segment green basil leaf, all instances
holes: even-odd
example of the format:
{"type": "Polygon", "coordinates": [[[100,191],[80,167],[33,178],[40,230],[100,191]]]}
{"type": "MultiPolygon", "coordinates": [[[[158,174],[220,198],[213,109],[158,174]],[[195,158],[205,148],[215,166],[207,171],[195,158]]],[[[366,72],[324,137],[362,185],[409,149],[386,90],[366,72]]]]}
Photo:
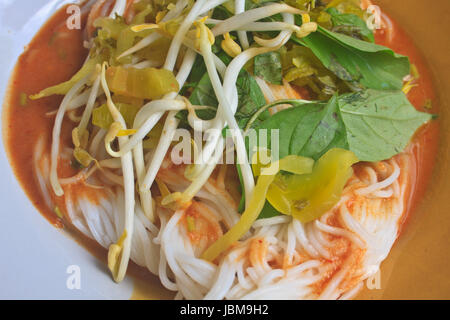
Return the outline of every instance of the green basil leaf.
{"type": "MultiPolygon", "coordinates": [[[[260,124],[257,129],[279,129],[279,157],[283,158],[289,155],[299,155],[312,158],[316,160],[318,159],[333,146],[343,148],[347,147],[345,136],[345,131],[342,120],[339,116],[337,97],[335,96],[327,103],[306,103],[302,101],[298,102],[294,100],[289,103],[296,107],[281,111],[260,124]]],[[[272,150],[271,140],[268,146],[272,150]]],[[[285,103],[290,101],[284,100],[285,103]]]]}
{"type": "MultiPolygon", "coordinates": [[[[254,126],[255,130],[264,129],[279,129],[279,157],[282,158],[288,155],[298,155],[318,159],[331,148],[341,148],[353,151],[361,161],[379,161],[388,159],[403,151],[418,128],[431,119],[432,115],[417,111],[401,91],[382,91],[369,89],[361,92],[334,96],[328,103],[314,102],[306,102],[302,100],[283,100],[271,105],[282,104],[291,104],[293,108],[286,109],[254,126]]],[[[272,142],[268,133],[268,147],[272,149],[272,142]]]]}
{"type": "Polygon", "coordinates": [[[314,113],[317,115],[312,117],[306,125],[298,125],[293,133],[290,148],[291,154],[296,154],[312,158],[316,160],[320,158],[325,152],[332,148],[336,148],[349,149],[345,137],[345,128],[339,113],[337,96],[333,96],[327,104],[322,109],[320,113],[314,113]],[[309,131],[305,135],[305,129],[309,131]]]}
{"type": "Polygon", "coordinates": [[[347,140],[349,145],[349,149],[355,153],[360,160],[365,161],[379,161],[388,159],[404,150],[413,135],[419,127],[431,119],[433,115],[417,111],[411,104],[403,92],[400,92],[368,90],[364,92],[343,95],[339,100],[339,105],[340,113],[347,131],[347,140]]]}
{"type": "MultiPolygon", "coordinates": [[[[258,84],[254,78],[251,74],[244,70],[243,70],[238,78],[236,83],[238,94],[238,100],[239,102],[237,111],[235,116],[238,121],[240,128],[245,128],[247,123],[254,113],[266,104],[266,101],[263,93],[258,84]]],[[[270,115],[268,111],[261,116],[261,119],[269,118],[270,115]]]]}
{"type": "Polygon", "coordinates": [[[270,218],[281,215],[270,203],[270,202],[266,200],[265,204],[258,218],[259,219],[263,219],[270,218]]]}
{"type": "Polygon", "coordinates": [[[188,83],[196,85],[202,78],[207,71],[204,62],[203,58],[201,55],[197,55],[196,59],[192,68],[192,70],[188,78],[188,83]]]}
{"type": "MultiPolygon", "coordinates": [[[[243,69],[239,75],[236,84],[238,95],[238,108],[235,116],[241,129],[245,127],[252,116],[262,107],[267,103],[262,92],[258,84],[252,75],[243,69]]],[[[211,108],[196,111],[198,117],[204,120],[209,120],[215,117],[218,103],[213,87],[208,74],[204,73],[203,77],[199,81],[194,87],[189,100],[194,105],[210,106],[211,108]]],[[[182,125],[186,126],[187,111],[182,111],[176,116],[182,120],[182,125]]],[[[263,120],[269,117],[268,110],[260,116],[260,120],[263,120]]]]}
{"type": "Polygon", "coordinates": [[[236,167],[240,184],[240,188],[241,198],[239,203],[238,210],[239,213],[243,213],[245,210],[245,190],[244,183],[241,170],[240,165],[237,165],[236,167]]]}
{"type": "MultiPolygon", "coordinates": [[[[190,97],[190,102],[194,105],[209,106],[217,109],[218,103],[212,84],[208,75],[208,73],[205,73],[200,80],[194,89],[190,97]]],[[[197,115],[204,120],[209,120],[215,117],[216,110],[207,109],[205,110],[200,110],[196,111],[197,115]]]]}
{"type": "Polygon", "coordinates": [[[409,58],[395,53],[391,49],[375,44],[360,40],[341,34],[329,31],[319,26],[318,31],[311,34],[307,37],[300,39],[293,36],[292,40],[311,49],[320,61],[339,78],[349,82],[354,86],[361,85],[366,88],[381,90],[401,90],[403,83],[403,78],[410,73],[410,67],[409,58]]]}
{"type": "Polygon", "coordinates": [[[335,8],[329,8],[325,11],[331,16],[331,20],[333,24],[333,31],[339,33],[347,34],[347,35],[360,38],[365,40],[366,39],[371,42],[375,42],[373,32],[367,27],[367,23],[355,14],[347,14],[341,13],[335,8]]]}
{"type": "Polygon", "coordinates": [[[283,78],[282,73],[282,69],[281,56],[279,52],[274,51],[259,55],[254,58],[254,72],[255,76],[257,76],[270,83],[278,85],[281,85],[283,78]]]}
{"type": "Polygon", "coordinates": [[[213,19],[224,20],[225,20],[233,16],[234,14],[232,13],[226,8],[222,5],[218,6],[214,9],[212,16],[213,19]]]}

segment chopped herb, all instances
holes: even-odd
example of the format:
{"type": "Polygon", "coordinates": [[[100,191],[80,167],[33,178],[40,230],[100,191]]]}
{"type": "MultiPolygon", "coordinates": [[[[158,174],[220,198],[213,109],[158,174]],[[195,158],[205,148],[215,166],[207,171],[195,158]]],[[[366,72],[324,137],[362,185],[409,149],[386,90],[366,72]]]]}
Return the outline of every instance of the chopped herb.
{"type": "Polygon", "coordinates": [[[278,85],[282,85],[282,71],[281,56],[279,52],[274,51],[259,55],[254,58],[254,74],[259,77],[270,83],[278,85]]]}
{"type": "Polygon", "coordinates": [[[22,92],[23,93],[20,93],[19,101],[21,106],[23,107],[27,106],[28,102],[28,95],[26,93],[22,92]]]}
{"type": "Polygon", "coordinates": [[[329,8],[325,11],[331,16],[333,27],[332,31],[345,34],[350,36],[356,38],[363,40],[367,40],[371,42],[375,42],[374,38],[373,31],[367,27],[367,23],[358,16],[354,14],[345,14],[341,13],[335,8],[329,8]]]}
{"type": "Polygon", "coordinates": [[[349,83],[351,87],[356,89],[362,87],[380,90],[400,90],[403,85],[403,78],[410,73],[410,65],[408,57],[394,53],[391,49],[372,43],[356,39],[346,35],[330,31],[319,26],[317,31],[304,38],[299,39],[294,36],[292,40],[311,49],[314,54],[323,64],[327,68],[337,75],[336,76],[349,83]]]}
{"type": "Polygon", "coordinates": [[[80,163],[74,158],[73,157],[70,163],[71,167],[76,170],[80,170],[84,168],[81,163],[80,163]]]}
{"type": "Polygon", "coordinates": [[[58,52],[58,55],[61,60],[66,60],[67,56],[67,52],[65,50],[61,49],[60,49],[56,52],[58,52]]]}
{"type": "Polygon", "coordinates": [[[186,217],[188,232],[192,232],[195,231],[196,226],[194,217],[190,216],[188,216],[186,217]]]}
{"type": "Polygon", "coordinates": [[[61,219],[65,218],[64,217],[64,216],[58,206],[57,205],[54,209],[55,214],[61,219]]]}
{"type": "Polygon", "coordinates": [[[50,38],[48,42],[49,47],[50,46],[53,46],[54,43],[56,39],[57,39],[59,34],[57,33],[59,32],[54,32],[50,38]]]}
{"type": "Polygon", "coordinates": [[[73,154],[74,158],[83,168],[87,168],[95,159],[86,151],[80,148],[75,148],[73,154]]]}

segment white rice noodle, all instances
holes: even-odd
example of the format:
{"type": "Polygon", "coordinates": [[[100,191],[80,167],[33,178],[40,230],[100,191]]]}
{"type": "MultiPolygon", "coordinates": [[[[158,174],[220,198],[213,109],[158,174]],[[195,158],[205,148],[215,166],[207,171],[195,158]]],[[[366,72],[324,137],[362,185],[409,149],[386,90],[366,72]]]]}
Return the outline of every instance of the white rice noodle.
{"type": "MultiPolygon", "coordinates": [[[[281,216],[257,221],[248,239],[242,242],[222,259],[219,267],[199,259],[194,244],[190,243],[185,227],[179,223],[185,212],[179,211],[170,217],[170,212],[160,210],[158,214],[161,225],[159,229],[146,218],[138,205],[135,210],[136,215],[131,258],[135,263],[147,267],[152,273],[159,274],[164,287],[179,292],[178,296],[187,299],[314,299],[345,299],[353,297],[361,287],[362,281],[377,271],[380,263],[384,260],[397,236],[398,222],[402,217],[405,186],[396,179],[397,197],[383,200],[392,202],[383,206],[378,205],[382,198],[364,198],[349,210],[346,203],[355,196],[362,197],[353,192],[351,186],[347,187],[342,201],[332,210],[317,221],[304,225],[297,220],[286,216],[281,216]],[[362,264],[358,268],[359,280],[347,289],[347,284],[354,275],[349,273],[355,260],[352,254],[341,262],[340,271],[328,279],[320,295],[316,295],[314,285],[329,274],[331,266],[329,259],[339,257],[329,255],[336,243],[333,239],[343,239],[349,243],[349,250],[356,253],[358,248],[366,250],[362,264]],[[260,240],[267,246],[266,250],[245,253],[252,250],[251,242],[260,240]],[[336,220],[335,215],[340,225],[329,225],[327,221],[336,220]],[[284,259],[285,266],[272,262],[284,259]],[[265,256],[260,256],[259,252],[265,252],[265,256]]],[[[119,188],[103,195],[99,205],[91,204],[89,199],[72,193],[70,187],[66,194],[66,209],[74,226],[106,248],[118,238],[123,225],[123,191],[119,188]]],[[[215,218],[225,219],[226,214],[222,207],[230,207],[225,200],[217,201],[222,198],[212,183],[208,183],[196,196],[213,210],[215,218]]],[[[174,177],[162,176],[169,187],[175,186],[182,189],[189,181],[181,182],[184,178],[177,179],[177,170],[167,169],[174,177]]],[[[40,154],[37,147],[36,155],[40,154]]]]}
{"type": "MultiPolygon", "coordinates": [[[[390,163],[392,166],[393,170],[391,175],[386,179],[380,182],[373,184],[368,187],[364,188],[362,188],[356,191],[358,195],[368,195],[375,192],[379,192],[380,190],[384,189],[393,184],[393,182],[397,180],[400,174],[400,169],[394,160],[393,159],[390,163]]],[[[387,196],[382,196],[385,197],[387,196]]]]}

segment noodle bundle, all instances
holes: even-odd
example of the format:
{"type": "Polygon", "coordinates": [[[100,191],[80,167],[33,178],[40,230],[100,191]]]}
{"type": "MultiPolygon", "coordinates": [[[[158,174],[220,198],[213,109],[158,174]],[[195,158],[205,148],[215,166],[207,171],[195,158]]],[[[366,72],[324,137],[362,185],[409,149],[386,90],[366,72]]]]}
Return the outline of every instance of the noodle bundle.
{"type": "MultiPolygon", "coordinates": [[[[219,0],[137,1],[112,1],[95,1],[86,23],[86,45],[91,51],[82,69],[69,81],[62,102],[55,115],[51,147],[43,136],[34,148],[33,169],[39,189],[47,206],[53,208],[55,195],[64,201],[64,220],[108,251],[108,265],[116,282],[123,280],[130,260],[157,276],[164,287],[176,293],[175,299],[352,299],[366,280],[378,272],[398,236],[411,192],[411,174],[416,166],[411,135],[431,117],[410,107],[402,90],[409,65],[404,58],[370,42],[371,31],[339,26],[334,19],[356,1],[278,1],[263,3],[219,0]],[[327,41],[353,47],[345,55],[357,50],[362,58],[367,53],[388,55],[394,71],[384,79],[373,80],[363,69],[355,81],[352,69],[336,56],[316,52],[327,41]],[[270,162],[281,166],[275,173],[266,174],[272,166],[254,162],[248,151],[249,129],[277,129],[281,138],[280,157],[270,162]],[[365,115],[365,133],[358,132],[362,126],[357,117],[361,100],[365,105],[390,104],[392,120],[400,122],[388,126],[379,119],[378,109],[365,115]],[[196,157],[203,161],[190,164],[173,158],[180,127],[188,133],[205,134],[205,141],[188,139],[188,148],[193,155],[181,155],[183,161],[196,157]],[[403,132],[380,146],[369,142],[373,128],[379,126],[388,134],[394,129],[403,132]],[[69,146],[61,136],[66,115],[74,124],[69,146]],[[60,169],[75,163],[79,166],[76,176],[66,177],[60,169]],[[224,156],[237,162],[233,165],[220,162],[224,156]],[[319,113],[322,117],[314,128],[308,129],[319,113]],[[227,129],[233,133],[228,140],[223,132],[227,129]],[[230,154],[227,148],[230,141],[235,148],[230,154]],[[270,203],[272,214],[265,214],[270,203]]],[[[357,3],[355,11],[363,24],[371,17],[357,3]]],[[[274,137],[270,143],[260,147],[275,150],[274,137]]],[[[57,93],[62,87],[49,88],[57,93]]]]}

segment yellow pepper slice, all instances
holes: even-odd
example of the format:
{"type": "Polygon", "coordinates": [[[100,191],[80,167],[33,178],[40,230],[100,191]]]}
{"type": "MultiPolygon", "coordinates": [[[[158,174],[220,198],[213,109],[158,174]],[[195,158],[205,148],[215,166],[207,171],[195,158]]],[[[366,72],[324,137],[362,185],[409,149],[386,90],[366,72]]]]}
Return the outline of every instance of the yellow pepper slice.
{"type": "Polygon", "coordinates": [[[249,231],[252,225],[257,219],[265,204],[267,191],[274,180],[277,174],[281,170],[294,170],[296,174],[306,174],[312,172],[314,161],[315,160],[298,156],[289,156],[276,162],[274,162],[267,167],[263,168],[258,168],[261,174],[259,177],[249,204],[238,223],[234,226],[223,236],[214,243],[203,253],[202,258],[209,261],[213,261],[223,252],[228,249],[231,245],[237,241],[249,231]]]}
{"type": "Polygon", "coordinates": [[[271,205],[280,212],[287,215],[291,215],[295,218],[304,223],[309,222],[319,217],[334,207],[341,197],[343,189],[353,172],[352,167],[358,160],[354,153],[347,150],[335,148],[330,150],[319,159],[315,165],[312,173],[305,175],[298,175],[278,174],[274,181],[270,186],[267,193],[267,198],[271,205]]]}

